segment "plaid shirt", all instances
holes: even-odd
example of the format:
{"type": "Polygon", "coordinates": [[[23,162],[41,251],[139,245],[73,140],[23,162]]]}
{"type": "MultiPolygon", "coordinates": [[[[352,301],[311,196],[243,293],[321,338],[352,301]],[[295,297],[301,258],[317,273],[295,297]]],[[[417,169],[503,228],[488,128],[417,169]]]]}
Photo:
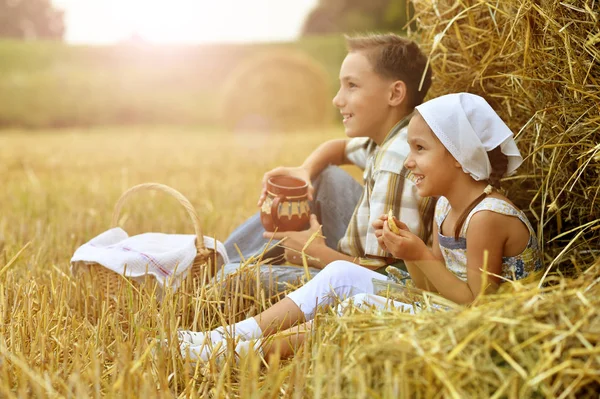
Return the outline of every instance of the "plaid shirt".
{"type": "Polygon", "coordinates": [[[410,119],[410,115],[394,126],[382,144],[378,146],[372,139],[362,137],[349,140],[346,147],[346,157],[357,166],[363,169],[364,191],[351,219],[345,235],[338,243],[338,250],[343,253],[358,258],[360,264],[366,266],[383,266],[389,263],[384,259],[392,256],[380,248],[374,233],[373,223],[383,214],[387,214],[390,208],[396,217],[407,225],[411,231],[423,238],[424,230],[422,215],[430,201],[419,197],[411,173],[404,166],[404,162],[410,151],[407,141],[407,126],[410,119]]]}

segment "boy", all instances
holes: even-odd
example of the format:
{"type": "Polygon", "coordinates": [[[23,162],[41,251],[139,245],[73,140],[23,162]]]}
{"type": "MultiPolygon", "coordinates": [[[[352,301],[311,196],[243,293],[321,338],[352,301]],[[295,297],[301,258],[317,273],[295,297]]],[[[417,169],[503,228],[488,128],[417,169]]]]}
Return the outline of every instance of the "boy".
{"type": "MultiPolygon", "coordinates": [[[[427,228],[431,223],[422,219],[431,212],[431,204],[417,195],[415,187],[403,165],[409,149],[406,139],[408,122],[415,106],[421,104],[431,83],[431,71],[427,67],[427,59],[414,42],[393,34],[346,37],[348,53],[340,68],[340,88],[332,102],[340,111],[348,139],[332,140],[321,145],[298,167],[279,167],[264,174],[263,191],[257,205],[261,206],[266,196],[266,182],[269,177],[282,174],[296,176],[309,182],[309,199],[313,201],[310,227],[307,231],[266,233],[260,223],[259,214],[254,216],[236,230],[225,243],[232,262],[240,262],[234,243],[245,257],[260,253],[268,241],[285,239],[285,249],[279,248],[269,252],[268,257],[276,256],[278,249],[289,263],[302,266],[301,251],[310,237],[321,228],[326,239],[317,237],[305,251],[309,258],[310,272],[314,274],[335,260],[347,260],[374,270],[393,262],[379,246],[371,223],[391,209],[396,217],[408,225],[411,230],[427,240],[430,233],[427,228]],[[347,174],[334,165],[353,164],[363,169],[364,188],[347,174]]],[[[303,274],[303,268],[285,266],[262,266],[261,275],[266,277],[271,272],[279,283],[292,280],[303,274]]],[[[234,271],[239,265],[235,263],[224,266],[225,274],[234,271]]]]}

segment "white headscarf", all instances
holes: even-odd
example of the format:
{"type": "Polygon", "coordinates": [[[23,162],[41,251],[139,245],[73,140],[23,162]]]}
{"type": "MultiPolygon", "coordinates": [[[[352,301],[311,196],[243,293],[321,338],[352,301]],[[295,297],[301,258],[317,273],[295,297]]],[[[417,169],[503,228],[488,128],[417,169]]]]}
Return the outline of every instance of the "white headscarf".
{"type": "Polygon", "coordinates": [[[523,161],[519,151],[513,138],[513,133],[497,114],[484,98],[470,93],[456,93],[442,96],[428,101],[416,107],[418,111],[437,137],[459,163],[464,171],[478,181],[489,179],[492,171],[487,152],[499,146],[503,154],[508,157],[508,164],[505,176],[513,174],[523,161]]]}

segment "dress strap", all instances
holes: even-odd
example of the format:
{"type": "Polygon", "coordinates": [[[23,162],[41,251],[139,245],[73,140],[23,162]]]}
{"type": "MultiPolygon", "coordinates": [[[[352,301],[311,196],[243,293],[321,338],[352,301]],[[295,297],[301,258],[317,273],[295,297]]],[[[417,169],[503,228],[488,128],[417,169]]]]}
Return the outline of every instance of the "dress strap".
{"type": "Polygon", "coordinates": [[[439,197],[436,203],[434,217],[438,230],[441,231],[441,226],[444,220],[447,216],[450,210],[449,201],[444,197],[439,197]]]}

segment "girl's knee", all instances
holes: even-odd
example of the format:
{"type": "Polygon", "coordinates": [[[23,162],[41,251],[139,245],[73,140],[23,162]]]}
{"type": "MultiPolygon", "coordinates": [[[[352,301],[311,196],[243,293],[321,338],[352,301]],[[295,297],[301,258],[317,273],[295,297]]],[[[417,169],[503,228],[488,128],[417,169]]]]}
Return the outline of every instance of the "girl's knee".
{"type": "Polygon", "coordinates": [[[353,263],[346,261],[339,260],[329,263],[318,275],[324,274],[330,276],[339,276],[348,275],[354,266],[358,266],[353,263]]]}
{"type": "Polygon", "coordinates": [[[351,262],[345,261],[334,261],[326,266],[321,272],[319,272],[315,278],[324,283],[335,287],[337,286],[356,285],[356,283],[361,281],[362,277],[365,277],[360,273],[364,272],[363,268],[351,262]]]}

